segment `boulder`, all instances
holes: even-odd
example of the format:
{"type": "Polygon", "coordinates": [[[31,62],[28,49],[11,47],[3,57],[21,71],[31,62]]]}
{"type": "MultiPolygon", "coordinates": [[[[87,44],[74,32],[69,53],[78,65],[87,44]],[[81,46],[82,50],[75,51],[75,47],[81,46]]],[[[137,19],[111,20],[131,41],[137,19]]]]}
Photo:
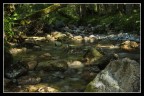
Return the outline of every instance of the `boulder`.
{"type": "Polygon", "coordinates": [[[106,68],[99,73],[97,75],[94,80],[89,83],[86,88],[85,92],[136,92],[140,91],[140,64],[135,61],[128,58],[124,58],[124,59],[115,60],[110,62],[106,68]]]}

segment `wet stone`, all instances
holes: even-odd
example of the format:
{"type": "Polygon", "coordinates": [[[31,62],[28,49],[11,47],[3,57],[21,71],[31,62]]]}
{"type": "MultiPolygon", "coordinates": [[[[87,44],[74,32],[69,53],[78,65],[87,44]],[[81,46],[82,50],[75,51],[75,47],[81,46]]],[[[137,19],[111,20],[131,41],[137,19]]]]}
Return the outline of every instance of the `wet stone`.
{"type": "Polygon", "coordinates": [[[36,84],[40,83],[41,79],[40,77],[32,76],[23,76],[17,79],[17,81],[18,85],[22,85],[33,84],[31,85],[36,84]]]}
{"type": "Polygon", "coordinates": [[[9,67],[9,70],[6,71],[5,74],[6,77],[12,79],[13,78],[17,78],[21,76],[26,75],[28,71],[28,65],[23,63],[24,62],[18,61],[17,63],[12,65],[10,69],[9,67]]]}

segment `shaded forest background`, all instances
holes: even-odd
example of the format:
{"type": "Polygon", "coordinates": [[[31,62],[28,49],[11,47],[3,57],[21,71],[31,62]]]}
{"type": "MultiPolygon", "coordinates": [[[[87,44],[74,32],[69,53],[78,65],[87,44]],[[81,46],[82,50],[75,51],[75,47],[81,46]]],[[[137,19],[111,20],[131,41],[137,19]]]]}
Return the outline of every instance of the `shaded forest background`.
{"type": "Polygon", "coordinates": [[[31,35],[35,35],[39,30],[43,28],[43,29],[46,33],[58,28],[70,25],[83,26],[89,26],[87,25],[95,26],[99,25],[97,29],[92,32],[94,33],[103,34],[113,31],[117,33],[122,32],[134,33],[139,34],[140,32],[140,5],[138,4],[4,4],[4,27],[5,41],[14,41],[15,37],[21,34],[31,35]],[[23,26],[23,29],[19,31],[17,26],[23,26]]]}

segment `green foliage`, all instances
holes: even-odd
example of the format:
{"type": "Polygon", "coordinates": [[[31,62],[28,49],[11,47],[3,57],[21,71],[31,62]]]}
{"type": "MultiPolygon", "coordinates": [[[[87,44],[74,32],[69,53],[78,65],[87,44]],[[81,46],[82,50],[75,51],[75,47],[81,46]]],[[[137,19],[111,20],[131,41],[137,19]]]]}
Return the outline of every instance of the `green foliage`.
{"type": "MultiPolygon", "coordinates": [[[[79,20],[80,22],[80,24],[85,25],[91,24],[94,26],[100,25],[104,26],[102,28],[104,29],[106,25],[112,24],[112,26],[111,26],[115,31],[119,31],[121,30],[131,32],[131,31],[135,31],[139,32],[140,30],[140,13],[139,6],[134,7],[130,15],[123,13],[119,14],[118,12],[116,13],[112,12],[114,11],[108,13],[105,9],[103,7],[104,5],[100,7],[103,9],[100,9],[97,9],[96,14],[92,14],[87,10],[86,16],[80,20],[80,15],[78,11],[77,13],[77,6],[78,8],[79,4],[67,4],[67,6],[59,9],[58,10],[46,15],[42,16],[40,19],[43,23],[47,23],[50,24],[55,25],[57,21],[63,21],[63,23],[68,24],[77,24],[79,20]],[[102,15],[100,14],[101,12],[101,10],[104,9],[103,12],[106,14],[102,15]]],[[[10,38],[15,34],[12,29],[13,24],[14,26],[14,21],[17,20],[24,18],[37,11],[48,7],[54,4],[16,4],[16,8],[13,15],[11,16],[6,16],[5,14],[4,21],[4,31],[7,37],[10,38]]],[[[91,9],[91,12],[93,9],[93,13],[94,11],[95,5],[87,5],[85,4],[87,9],[91,9]]],[[[28,21],[23,21],[22,20],[21,25],[25,25],[30,22],[28,21]]],[[[112,8],[113,7],[109,7],[107,8],[112,8]]],[[[109,10],[111,9],[107,9],[109,10]]],[[[119,10],[118,8],[117,10],[119,10]]]]}
{"type": "Polygon", "coordinates": [[[13,38],[11,37],[14,36],[14,33],[12,29],[13,23],[14,18],[9,17],[5,17],[4,20],[4,31],[6,36],[6,40],[13,38]]]}
{"type": "Polygon", "coordinates": [[[95,25],[100,25],[105,26],[109,24],[112,24],[111,28],[112,27],[114,29],[116,30],[114,31],[118,31],[122,30],[127,31],[129,32],[134,31],[140,32],[140,14],[138,13],[134,13],[130,15],[126,15],[122,14],[124,15],[117,14],[113,15],[109,15],[98,17],[100,16],[91,17],[87,17],[85,20],[85,22],[92,23],[90,24],[97,26],[95,25]]]}

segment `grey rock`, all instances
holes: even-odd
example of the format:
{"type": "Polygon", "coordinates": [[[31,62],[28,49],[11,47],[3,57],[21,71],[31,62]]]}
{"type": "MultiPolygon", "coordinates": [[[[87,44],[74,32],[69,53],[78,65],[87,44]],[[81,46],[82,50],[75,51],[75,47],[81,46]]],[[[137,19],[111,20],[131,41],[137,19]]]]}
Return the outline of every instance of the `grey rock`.
{"type": "Polygon", "coordinates": [[[85,92],[138,92],[140,89],[140,66],[136,61],[132,60],[131,60],[128,58],[123,58],[125,59],[115,60],[110,62],[106,68],[99,73],[97,75],[94,80],[89,83],[86,88],[85,92]]]}

